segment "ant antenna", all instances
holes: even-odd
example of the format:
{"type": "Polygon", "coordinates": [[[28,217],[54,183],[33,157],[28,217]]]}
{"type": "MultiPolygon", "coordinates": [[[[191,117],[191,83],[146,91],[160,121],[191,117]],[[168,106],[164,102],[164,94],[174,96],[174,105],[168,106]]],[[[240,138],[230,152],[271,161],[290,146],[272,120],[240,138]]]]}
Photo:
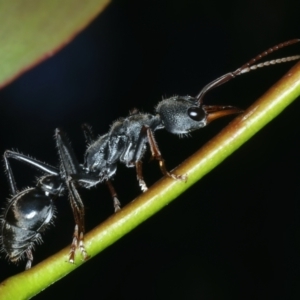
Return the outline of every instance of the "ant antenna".
{"type": "Polygon", "coordinates": [[[239,75],[268,66],[283,63],[300,59],[300,55],[296,55],[283,58],[276,59],[256,64],[255,63],[264,57],[272,53],[273,52],[290,45],[300,42],[300,39],[294,39],[284,42],[272,47],[258,55],[242,66],[236,70],[232,72],[226,74],[214,80],[205,86],[196,97],[197,101],[201,104],[206,93],[211,90],[229,81],[239,75]]]}

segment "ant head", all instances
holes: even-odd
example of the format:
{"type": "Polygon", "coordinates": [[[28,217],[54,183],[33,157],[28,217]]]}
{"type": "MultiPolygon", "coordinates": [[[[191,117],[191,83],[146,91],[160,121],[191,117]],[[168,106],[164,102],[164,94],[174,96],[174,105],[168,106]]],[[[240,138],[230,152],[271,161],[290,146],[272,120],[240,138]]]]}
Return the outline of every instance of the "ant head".
{"type": "Polygon", "coordinates": [[[276,64],[300,59],[300,55],[296,55],[255,64],[259,60],[271,53],[284,47],[300,42],[300,39],[295,39],[279,44],[263,52],[236,70],[223,75],[209,83],[202,89],[196,97],[186,96],[176,96],[163,100],[157,105],[156,110],[160,117],[161,123],[165,128],[168,131],[174,134],[185,134],[204,127],[212,121],[221,117],[242,112],[240,109],[230,106],[213,106],[203,105],[203,99],[207,92],[231,80],[235,77],[260,68],[276,64]]]}
{"type": "Polygon", "coordinates": [[[175,96],[164,100],[159,103],[156,108],[156,112],[160,115],[161,120],[166,130],[174,134],[185,134],[204,127],[212,121],[216,119],[224,116],[241,112],[241,110],[237,108],[230,106],[210,106],[202,105],[197,99],[190,96],[175,96]]]}
{"type": "Polygon", "coordinates": [[[174,134],[185,134],[189,132],[206,126],[206,115],[202,107],[193,97],[189,96],[175,96],[164,100],[159,103],[156,108],[156,112],[160,115],[161,120],[166,130],[174,134]]]}

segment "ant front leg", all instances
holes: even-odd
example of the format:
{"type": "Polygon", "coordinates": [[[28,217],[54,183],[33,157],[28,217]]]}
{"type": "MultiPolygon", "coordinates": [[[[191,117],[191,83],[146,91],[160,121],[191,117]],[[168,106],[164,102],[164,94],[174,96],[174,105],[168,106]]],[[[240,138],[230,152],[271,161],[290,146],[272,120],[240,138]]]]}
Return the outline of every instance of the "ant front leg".
{"type": "Polygon", "coordinates": [[[147,191],[147,186],[144,180],[142,172],[142,163],[141,159],[143,154],[143,149],[147,140],[150,146],[151,153],[152,159],[159,161],[159,166],[163,175],[170,177],[176,180],[180,180],[187,181],[187,175],[177,175],[172,173],[168,171],[166,167],[165,162],[158,147],[156,140],[155,140],[153,132],[150,127],[143,126],[140,133],[136,149],[134,156],[135,166],[136,166],[137,178],[143,192],[147,191]]]}
{"type": "Polygon", "coordinates": [[[74,180],[71,175],[76,175],[80,173],[80,167],[78,162],[73,151],[64,134],[58,129],[56,129],[56,140],[59,154],[61,161],[61,166],[62,176],[64,177],[69,193],[69,197],[70,203],[72,208],[75,221],[75,227],[70,251],[69,260],[70,263],[74,263],[76,249],[79,247],[81,253],[84,260],[87,260],[89,257],[85,249],[83,239],[84,241],[84,217],[85,211],[83,203],[79,194],[75,186],[74,180]]]}
{"type": "Polygon", "coordinates": [[[151,129],[150,128],[146,128],[148,140],[149,143],[152,156],[152,158],[158,161],[159,162],[159,166],[163,175],[170,177],[176,180],[186,181],[187,180],[187,176],[185,175],[177,175],[172,173],[168,171],[167,170],[165,163],[165,161],[162,156],[157,144],[156,139],[155,141],[154,135],[151,129]]]}

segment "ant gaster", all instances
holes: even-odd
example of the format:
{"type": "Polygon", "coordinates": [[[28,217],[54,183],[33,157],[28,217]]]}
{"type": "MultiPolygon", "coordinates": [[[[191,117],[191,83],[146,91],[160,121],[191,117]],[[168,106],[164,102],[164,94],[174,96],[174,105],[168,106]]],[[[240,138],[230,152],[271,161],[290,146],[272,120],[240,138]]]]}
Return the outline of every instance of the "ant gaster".
{"type": "Polygon", "coordinates": [[[27,258],[26,269],[31,268],[33,257],[32,251],[36,243],[41,243],[42,239],[41,235],[53,221],[55,214],[55,207],[53,201],[64,194],[67,189],[69,192],[69,197],[75,220],[75,226],[69,260],[73,264],[75,251],[79,247],[84,259],[88,258],[83,244],[84,222],[84,207],[75,187],[73,181],[69,180],[70,176],[75,173],[74,166],[79,165],[69,144],[68,147],[68,153],[69,157],[65,157],[61,145],[67,145],[66,137],[57,128],[55,138],[57,142],[58,150],[61,160],[60,168],[57,168],[17,152],[6,150],[4,154],[4,163],[9,183],[12,196],[8,201],[1,219],[1,235],[2,251],[6,253],[10,261],[16,263],[23,258],[27,258]],[[21,191],[18,191],[9,161],[10,158],[23,162],[47,174],[38,178],[36,186],[27,188],[21,191]]]}
{"type": "Polygon", "coordinates": [[[176,96],[160,101],[155,109],[155,114],[133,112],[127,117],[114,122],[108,133],[95,139],[89,126],[83,125],[84,134],[89,145],[86,151],[83,165],[79,164],[69,143],[61,130],[56,129],[55,137],[61,164],[59,168],[48,165],[37,160],[16,152],[7,150],[4,155],[5,166],[12,194],[4,210],[1,229],[2,249],[7,255],[10,261],[17,262],[23,257],[27,258],[26,270],[31,267],[33,256],[32,251],[35,244],[41,242],[41,234],[53,220],[55,211],[53,200],[67,191],[75,220],[75,228],[69,258],[70,263],[74,262],[76,248],[79,247],[84,260],[88,258],[83,244],[84,226],[84,206],[76,187],[90,188],[103,182],[108,185],[113,199],[115,211],[120,210],[120,203],[110,180],[115,175],[118,162],[124,163],[127,167],[135,167],[138,180],[142,190],[146,191],[147,187],[142,174],[142,159],[149,143],[152,157],[158,161],[162,173],[175,179],[186,180],[186,176],[168,172],[154,137],[154,131],[164,129],[174,134],[183,135],[204,127],[214,120],[228,115],[240,113],[240,109],[232,106],[204,105],[203,99],[207,92],[242,74],[258,68],[299,59],[300,55],[283,58],[255,64],[258,60],[283,47],[299,42],[297,38],[277,45],[260,54],[233,72],[228,73],[207,84],[196,97],[186,96],[176,96]],[[38,179],[37,185],[18,192],[8,158],[24,162],[47,174],[38,179]]]}

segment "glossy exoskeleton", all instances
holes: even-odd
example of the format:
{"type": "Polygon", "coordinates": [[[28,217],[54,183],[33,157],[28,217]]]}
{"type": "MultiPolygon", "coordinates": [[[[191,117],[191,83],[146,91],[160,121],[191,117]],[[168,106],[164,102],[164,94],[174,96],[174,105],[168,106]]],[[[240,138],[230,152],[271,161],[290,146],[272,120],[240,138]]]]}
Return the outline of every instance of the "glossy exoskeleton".
{"type": "Polygon", "coordinates": [[[16,263],[23,258],[27,259],[26,269],[31,268],[33,257],[32,251],[36,243],[41,243],[42,239],[41,235],[53,221],[55,211],[54,200],[58,197],[62,196],[67,189],[69,192],[69,198],[75,220],[75,227],[69,260],[72,264],[74,261],[74,254],[77,247],[79,247],[84,259],[88,258],[83,244],[84,222],[84,206],[79,197],[70,176],[75,173],[76,167],[78,164],[74,154],[64,135],[58,130],[56,130],[56,139],[61,162],[60,168],[54,167],[25,155],[9,150],[5,151],[4,156],[5,167],[9,182],[12,197],[8,200],[1,219],[1,242],[2,246],[1,250],[5,252],[10,261],[16,263]],[[11,167],[9,161],[10,158],[23,162],[46,174],[38,178],[36,186],[27,188],[18,192],[11,167]],[[68,156],[66,157],[64,150],[65,144],[68,149],[68,156]]]}
{"type": "Polygon", "coordinates": [[[84,125],[83,129],[89,146],[86,151],[83,165],[79,164],[64,134],[57,128],[55,134],[60,161],[60,167],[56,168],[16,152],[6,151],[4,155],[4,159],[11,190],[13,196],[8,202],[3,214],[1,231],[3,249],[13,263],[23,257],[27,258],[26,269],[30,268],[33,260],[32,250],[35,243],[41,241],[41,234],[52,221],[55,209],[52,201],[67,191],[75,220],[75,227],[69,260],[73,264],[76,248],[79,247],[84,259],[88,257],[83,244],[84,228],[84,206],[76,187],[90,188],[100,183],[106,183],[110,190],[113,200],[115,211],[120,210],[120,203],[110,180],[115,175],[118,162],[124,163],[128,167],[135,167],[139,184],[142,190],[146,191],[147,187],[142,174],[142,159],[149,143],[152,157],[158,161],[162,173],[175,179],[186,180],[185,175],[177,175],[167,171],[165,164],[154,137],[154,132],[161,129],[177,135],[185,135],[191,132],[204,127],[214,120],[228,115],[240,113],[241,109],[231,106],[203,105],[203,99],[207,92],[242,74],[258,68],[299,59],[299,55],[274,60],[256,64],[258,60],[279,49],[300,41],[296,39],[275,46],[262,53],[238,69],[220,77],[205,86],[196,97],[186,96],[176,96],[160,101],[155,109],[155,114],[141,113],[135,110],[128,117],[120,119],[113,123],[108,133],[95,139],[89,126],[84,125]],[[12,158],[24,162],[47,174],[40,177],[36,186],[18,192],[9,163],[7,158],[12,158]]]}
{"type": "Polygon", "coordinates": [[[59,175],[59,171],[40,162],[35,161],[35,163],[45,167],[54,174],[50,175],[46,175],[39,178],[35,187],[27,188],[19,192],[17,189],[13,174],[9,163],[8,158],[16,158],[27,162],[33,160],[21,154],[7,150],[4,155],[5,166],[9,181],[10,188],[12,196],[8,201],[3,213],[1,225],[1,231],[2,249],[7,255],[10,261],[17,262],[23,257],[27,257],[26,269],[30,269],[33,258],[32,250],[35,244],[42,241],[41,235],[52,221],[55,213],[55,207],[53,201],[56,197],[62,194],[64,190],[63,182],[59,175]]]}

